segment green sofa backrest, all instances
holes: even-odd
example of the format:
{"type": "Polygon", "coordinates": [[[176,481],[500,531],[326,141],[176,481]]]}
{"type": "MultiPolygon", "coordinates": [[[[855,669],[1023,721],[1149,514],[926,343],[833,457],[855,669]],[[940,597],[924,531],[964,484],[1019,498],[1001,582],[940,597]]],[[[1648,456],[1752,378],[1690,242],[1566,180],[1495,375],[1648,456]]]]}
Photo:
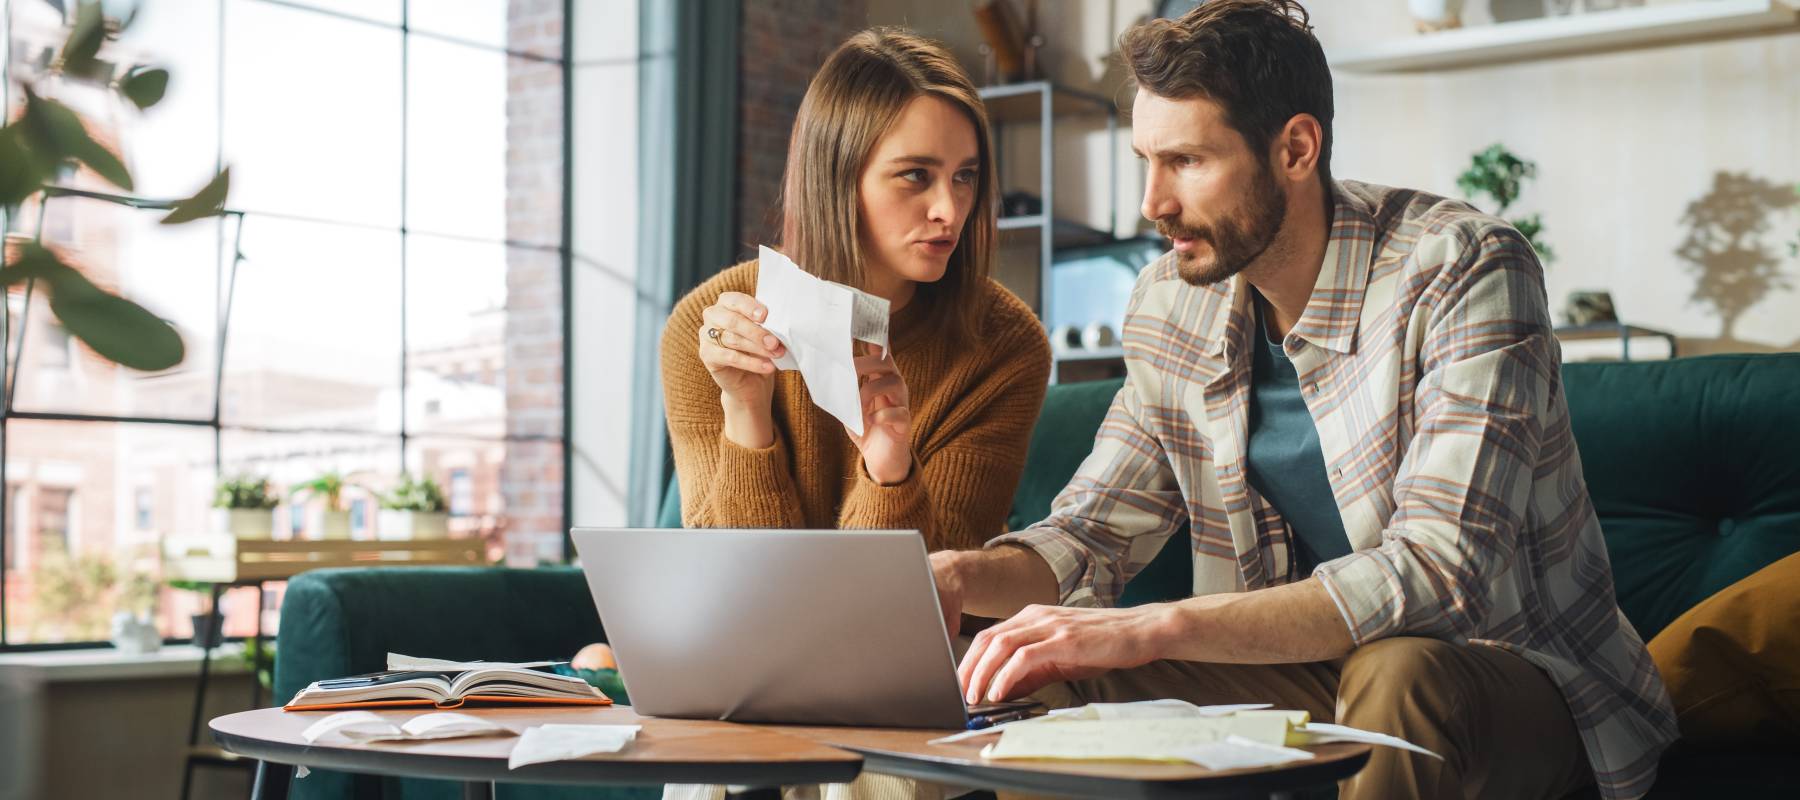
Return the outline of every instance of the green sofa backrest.
{"type": "Polygon", "coordinates": [[[1606,537],[1620,606],[1646,641],[1684,611],[1720,590],[1800,548],[1800,353],[1712,356],[1650,362],[1569,364],[1564,368],[1564,384],[1585,477],[1606,537]]]}

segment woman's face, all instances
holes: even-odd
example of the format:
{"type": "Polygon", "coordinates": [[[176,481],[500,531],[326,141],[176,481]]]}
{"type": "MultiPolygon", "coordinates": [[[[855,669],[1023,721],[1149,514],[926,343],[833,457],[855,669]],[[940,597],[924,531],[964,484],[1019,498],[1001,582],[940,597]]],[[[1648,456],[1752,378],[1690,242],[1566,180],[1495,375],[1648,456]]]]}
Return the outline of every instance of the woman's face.
{"type": "Polygon", "coordinates": [[[908,282],[934,282],[943,277],[975,200],[981,165],[974,125],[955,104],[933,95],[923,95],[911,101],[873,149],[858,184],[860,246],[870,262],[864,265],[870,291],[902,302],[910,295],[908,282]]]}

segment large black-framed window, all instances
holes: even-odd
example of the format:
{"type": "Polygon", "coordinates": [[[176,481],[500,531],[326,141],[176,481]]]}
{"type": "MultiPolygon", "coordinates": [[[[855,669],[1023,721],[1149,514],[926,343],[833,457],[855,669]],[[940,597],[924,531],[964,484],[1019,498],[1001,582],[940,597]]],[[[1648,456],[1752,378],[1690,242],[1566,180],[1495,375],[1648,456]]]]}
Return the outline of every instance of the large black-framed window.
{"type": "MultiPolygon", "coordinates": [[[[188,357],[173,370],[148,376],[108,365],[62,332],[42,298],[16,286],[5,303],[5,401],[0,430],[0,650],[104,644],[112,611],[154,604],[165,637],[183,639],[201,597],[161,585],[157,568],[164,540],[209,531],[215,479],[245,473],[269,478],[278,493],[329,470],[353,481],[342,503],[356,536],[378,534],[376,494],[404,473],[433,477],[446,492],[454,532],[488,540],[491,558],[519,565],[564,560],[568,488],[567,324],[569,256],[568,4],[559,0],[490,0],[451,4],[403,0],[209,0],[148,4],[117,46],[127,56],[170,66],[174,76],[166,102],[142,117],[60,87],[120,148],[146,198],[182,196],[224,164],[234,171],[230,214],[215,221],[168,229],[90,176],[80,174],[6,218],[9,235],[39,235],[102,280],[173,322],[183,332],[188,357]]],[[[60,10],[45,0],[6,0],[4,21],[8,105],[44,47],[60,44],[60,10]]],[[[324,502],[303,496],[286,501],[270,515],[275,537],[318,535],[324,502]]],[[[227,634],[248,632],[259,612],[247,594],[227,599],[227,634]]]]}

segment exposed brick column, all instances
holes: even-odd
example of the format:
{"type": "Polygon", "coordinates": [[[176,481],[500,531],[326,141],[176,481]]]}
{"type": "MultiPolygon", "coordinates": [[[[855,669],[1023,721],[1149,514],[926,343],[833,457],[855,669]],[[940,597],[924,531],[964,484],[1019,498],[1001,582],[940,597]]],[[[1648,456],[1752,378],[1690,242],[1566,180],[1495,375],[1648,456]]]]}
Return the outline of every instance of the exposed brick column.
{"type": "Polygon", "coordinates": [[[757,245],[776,242],[779,232],[779,192],[792,125],[808,84],[820,64],[845,38],[868,25],[867,0],[747,0],[743,5],[740,57],[737,211],[740,258],[750,258],[757,245]]]}
{"type": "MultiPolygon", "coordinates": [[[[563,333],[560,257],[554,250],[510,248],[507,257],[507,298],[505,334],[506,435],[560,437],[565,423],[563,404],[563,333]]],[[[563,189],[563,72],[558,64],[512,58],[508,62],[507,121],[507,238],[516,241],[555,244],[561,240],[563,189]]],[[[507,442],[500,489],[507,521],[503,535],[507,563],[521,566],[562,559],[564,474],[562,448],[559,442],[507,442]]],[[[562,0],[510,0],[508,47],[516,52],[561,53],[564,20],[562,0]]]]}

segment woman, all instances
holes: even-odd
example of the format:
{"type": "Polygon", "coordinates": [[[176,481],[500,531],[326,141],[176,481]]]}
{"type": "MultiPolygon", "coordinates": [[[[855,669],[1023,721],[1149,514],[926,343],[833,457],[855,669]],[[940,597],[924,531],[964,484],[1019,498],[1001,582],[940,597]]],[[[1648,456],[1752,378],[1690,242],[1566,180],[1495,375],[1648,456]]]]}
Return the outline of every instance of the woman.
{"type": "Polygon", "coordinates": [[[860,438],[812,403],[798,371],[779,372],[773,363],[783,347],[759,325],[767,311],[753,296],[757,264],[740,263],[701,285],[676,306],[663,336],[662,362],[667,416],[682,497],[683,523],[690,527],[919,529],[931,550],[975,547],[1001,532],[1048,379],[1049,355],[1042,327],[1027,305],[988,277],[996,239],[993,171],[986,114],[967,75],[942,47],[908,33],[877,28],[854,35],[829,57],[809,86],[793,127],[784,182],[782,251],[810,273],[882,296],[891,303],[889,358],[868,351],[857,358],[866,431],[860,438]]]}

